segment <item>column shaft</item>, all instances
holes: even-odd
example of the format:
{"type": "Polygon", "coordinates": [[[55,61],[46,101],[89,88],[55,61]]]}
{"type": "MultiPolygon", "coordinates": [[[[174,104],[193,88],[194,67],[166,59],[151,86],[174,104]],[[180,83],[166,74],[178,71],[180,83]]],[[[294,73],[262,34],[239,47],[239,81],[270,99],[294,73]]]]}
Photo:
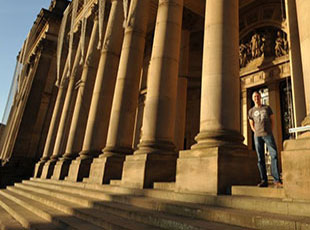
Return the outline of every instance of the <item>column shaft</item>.
{"type": "Polygon", "coordinates": [[[176,185],[176,190],[206,192],[215,194],[224,193],[228,193],[232,184],[252,184],[257,182],[257,159],[254,154],[250,156],[246,147],[242,142],[244,138],[240,133],[240,82],[238,57],[239,35],[239,1],[213,0],[207,0],[206,5],[205,17],[204,48],[202,70],[201,109],[200,122],[200,132],[196,138],[198,143],[193,146],[191,150],[180,152],[177,166],[176,185]]]}
{"type": "Polygon", "coordinates": [[[135,115],[138,102],[139,88],[139,81],[141,74],[141,69],[143,60],[145,44],[145,40],[148,18],[149,1],[139,0],[131,0],[128,18],[128,24],[125,29],[125,33],[119,67],[117,77],[110,119],[106,146],[104,152],[107,156],[114,153],[121,154],[128,154],[132,153],[132,145],[135,115]]]}
{"type": "MultiPolygon", "coordinates": [[[[295,199],[310,200],[309,192],[310,176],[309,166],[310,158],[310,133],[309,131],[299,136],[297,140],[288,140],[283,143],[284,151],[282,151],[282,167],[285,195],[290,198],[295,199]],[[303,180],[300,180],[300,175],[302,175],[303,180]]],[[[310,125],[310,67],[309,63],[310,53],[310,36],[309,27],[310,13],[309,15],[310,7],[310,1],[296,0],[296,4],[298,23],[301,57],[301,63],[298,59],[290,61],[297,62],[296,65],[302,64],[304,83],[304,89],[306,105],[306,112],[308,114],[302,123],[302,125],[310,125]]],[[[287,1],[292,4],[293,1],[287,1]]],[[[297,89],[302,91],[302,88],[297,89]]]]}
{"type": "Polygon", "coordinates": [[[94,74],[97,62],[96,57],[98,56],[96,46],[98,42],[98,21],[99,20],[95,19],[87,52],[79,87],[71,125],[64,157],[67,158],[72,158],[72,156],[76,156],[80,150],[81,150],[82,146],[86,123],[89,111],[90,106],[90,102],[92,91],[94,84],[96,74],[94,74]]]}
{"type": "Polygon", "coordinates": [[[63,74],[61,82],[58,91],[56,99],[52,116],[51,121],[49,127],[48,133],[43,152],[43,154],[39,162],[36,164],[35,169],[34,177],[41,177],[42,170],[45,163],[45,162],[49,160],[52,154],[55,138],[56,140],[57,129],[59,125],[60,118],[63,105],[68,82],[66,77],[65,76],[67,72],[68,68],[68,60],[67,58],[66,63],[63,72],[63,74]]]}
{"type": "Polygon", "coordinates": [[[310,67],[309,63],[310,57],[310,32],[309,27],[310,13],[309,15],[310,7],[310,2],[308,1],[300,0],[296,0],[296,5],[298,21],[299,36],[300,40],[301,54],[303,71],[304,83],[304,88],[306,105],[307,121],[304,122],[309,125],[310,125],[310,67]]]}
{"type": "Polygon", "coordinates": [[[240,102],[239,98],[240,92],[240,87],[238,57],[239,31],[238,1],[231,1],[227,2],[222,0],[218,1],[206,1],[206,12],[205,27],[204,46],[202,76],[201,114],[200,119],[200,132],[220,130],[230,130],[239,131],[240,127],[240,102]]]}
{"type": "Polygon", "coordinates": [[[299,37],[298,24],[296,10],[296,5],[295,1],[286,0],[286,14],[288,29],[289,52],[290,60],[291,75],[292,91],[294,111],[294,117],[295,127],[299,127],[306,115],[305,94],[304,88],[303,73],[302,66],[300,44],[299,37]]]}
{"type": "MultiPolygon", "coordinates": [[[[103,45],[101,51],[95,83],[91,101],[90,107],[82,149],[79,158],[72,162],[69,171],[69,175],[67,179],[73,181],[79,181],[88,176],[93,183],[101,174],[97,173],[96,163],[94,165],[94,169],[90,170],[93,159],[93,157],[97,156],[101,153],[102,149],[105,145],[109,119],[117,72],[119,62],[119,58],[123,36],[123,15],[122,0],[113,0],[107,26],[103,45]]],[[[99,164],[98,170],[104,169],[103,164],[99,164]]]]}
{"type": "Polygon", "coordinates": [[[55,179],[63,179],[68,174],[69,166],[71,162],[78,154],[82,147],[83,139],[85,131],[86,124],[89,111],[91,97],[95,79],[96,73],[95,71],[98,63],[98,57],[99,52],[96,48],[98,41],[98,20],[95,18],[92,30],[85,60],[80,81],[78,83],[78,89],[77,96],[72,117],[68,139],[66,146],[65,153],[60,161],[56,164],[52,178],[55,179]]]}
{"type": "Polygon", "coordinates": [[[123,35],[123,30],[122,26],[123,20],[122,2],[119,0],[113,0],[112,4],[104,41],[101,54],[96,79],[90,108],[89,117],[87,123],[84,141],[82,151],[80,154],[85,156],[94,154],[97,155],[101,153],[102,149],[105,145],[112,101],[115,85],[116,78],[123,35]]]}
{"type": "Polygon", "coordinates": [[[76,56],[74,62],[73,66],[72,71],[69,78],[68,88],[61,116],[59,127],[57,132],[57,136],[55,141],[53,153],[51,159],[57,160],[64,152],[64,150],[67,138],[66,133],[66,129],[68,129],[71,122],[71,118],[72,116],[71,111],[73,103],[75,87],[77,81],[77,77],[79,70],[79,63],[81,55],[81,48],[80,44],[79,44],[76,56]]]}
{"type": "MultiPolygon", "coordinates": [[[[138,97],[138,91],[139,79],[143,58],[147,21],[148,8],[149,2],[142,0],[131,0],[128,17],[128,21],[126,23],[125,32],[121,54],[117,76],[111,112],[110,119],[106,119],[105,130],[108,128],[108,133],[106,146],[103,153],[99,158],[95,159],[91,167],[89,181],[93,183],[109,183],[111,179],[120,179],[122,172],[124,157],[115,154],[116,152],[122,154],[132,152],[131,147],[133,134],[134,120],[138,97]]],[[[112,94],[109,98],[109,103],[112,101],[112,94]]],[[[109,104],[109,112],[111,107],[111,104],[109,104]]]]}
{"type": "Polygon", "coordinates": [[[127,156],[125,162],[122,183],[127,186],[140,187],[151,187],[154,181],[171,181],[175,175],[176,158],[175,147],[173,143],[174,139],[176,108],[177,86],[182,22],[183,0],[159,0],[152,54],[150,68],[148,78],[148,83],[142,129],[142,139],[134,156],[127,156]],[[165,154],[167,156],[159,156],[165,154]]]}
{"type": "Polygon", "coordinates": [[[61,113],[59,124],[57,131],[56,137],[54,143],[50,143],[54,146],[52,155],[49,161],[45,163],[41,177],[42,178],[49,178],[52,176],[56,162],[63,152],[65,147],[64,145],[66,137],[66,134],[68,134],[68,121],[71,116],[70,117],[72,106],[73,92],[76,81],[76,77],[79,65],[81,50],[80,43],[79,43],[75,57],[73,66],[72,71],[70,74],[69,80],[63,107],[61,113]]]}

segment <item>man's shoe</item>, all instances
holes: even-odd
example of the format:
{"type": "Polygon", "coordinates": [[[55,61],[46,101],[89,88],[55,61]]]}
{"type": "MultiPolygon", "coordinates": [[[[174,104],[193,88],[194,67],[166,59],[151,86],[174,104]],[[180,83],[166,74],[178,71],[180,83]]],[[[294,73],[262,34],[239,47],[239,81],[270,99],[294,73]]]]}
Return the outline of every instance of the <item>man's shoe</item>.
{"type": "Polygon", "coordinates": [[[268,182],[264,181],[262,181],[256,186],[261,187],[268,187],[268,182]]]}
{"type": "Polygon", "coordinates": [[[274,187],[277,188],[283,188],[283,183],[280,181],[275,181],[274,183],[274,187]]]}

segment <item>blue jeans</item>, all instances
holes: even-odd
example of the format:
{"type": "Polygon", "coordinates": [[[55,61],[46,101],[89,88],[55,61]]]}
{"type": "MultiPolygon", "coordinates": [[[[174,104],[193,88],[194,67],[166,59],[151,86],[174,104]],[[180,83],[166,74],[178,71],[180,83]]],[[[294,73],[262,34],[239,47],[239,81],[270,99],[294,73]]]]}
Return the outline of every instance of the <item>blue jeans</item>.
{"type": "Polygon", "coordinates": [[[255,134],[254,136],[255,148],[257,153],[258,159],[258,167],[260,174],[261,179],[267,182],[268,181],[267,177],[265,161],[265,158],[264,143],[266,143],[271,159],[271,173],[273,177],[275,182],[281,182],[279,174],[278,166],[277,149],[273,135],[262,136],[258,137],[255,134]]]}

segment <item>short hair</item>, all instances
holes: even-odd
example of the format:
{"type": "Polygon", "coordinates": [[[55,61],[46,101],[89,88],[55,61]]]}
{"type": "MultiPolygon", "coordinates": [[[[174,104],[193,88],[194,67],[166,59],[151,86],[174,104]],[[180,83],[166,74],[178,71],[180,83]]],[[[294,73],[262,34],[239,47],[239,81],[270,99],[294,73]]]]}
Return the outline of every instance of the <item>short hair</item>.
{"type": "Polygon", "coordinates": [[[259,94],[261,97],[261,93],[258,91],[254,91],[252,94],[252,100],[254,96],[254,94],[259,94]]]}

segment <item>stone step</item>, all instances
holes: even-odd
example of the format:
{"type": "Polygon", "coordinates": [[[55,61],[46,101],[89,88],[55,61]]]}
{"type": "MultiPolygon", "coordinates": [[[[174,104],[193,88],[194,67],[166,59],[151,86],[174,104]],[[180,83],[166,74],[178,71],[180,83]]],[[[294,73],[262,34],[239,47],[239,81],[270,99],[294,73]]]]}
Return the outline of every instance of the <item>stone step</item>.
{"type": "Polygon", "coordinates": [[[165,190],[174,191],[175,189],[175,182],[155,182],[153,187],[155,188],[153,189],[165,190]]]}
{"type": "MultiPolygon", "coordinates": [[[[86,196],[82,196],[75,194],[68,194],[62,191],[60,195],[57,194],[60,191],[48,189],[44,191],[38,187],[32,186],[19,185],[16,186],[39,192],[48,193],[51,195],[59,197],[60,196],[64,199],[67,197],[72,201],[73,198],[75,203],[87,205],[94,207],[103,212],[108,213],[128,219],[144,223],[144,224],[153,225],[161,228],[178,230],[179,229],[206,229],[206,227],[214,227],[216,226],[222,229],[239,230],[239,227],[228,226],[221,224],[212,223],[204,221],[191,219],[187,219],[183,217],[174,216],[160,213],[155,213],[154,210],[149,210],[135,207],[122,203],[117,203],[109,201],[105,201],[97,200],[90,198],[86,196]]],[[[154,229],[149,227],[146,229],[154,229]]],[[[83,192],[86,194],[88,192],[83,192]]],[[[35,199],[40,199],[39,197],[35,199]]]]}
{"type": "Polygon", "coordinates": [[[76,182],[61,180],[44,179],[38,178],[30,178],[30,180],[26,180],[22,181],[22,183],[35,182],[47,184],[51,184],[62,185],[74,188],[85,189],[91,189],[99,191],[112,192],[112,193],[129,194],[142,195],[144,194],[143,190],[124,187],[122,187],[118,185],[99,184],[80,182],[76,182]]]}
{"type": "Polygon", "coordinates": [[[114,185],[119,186],[121,185],[121,180],[110,180],[110,185],[114,185]]]}
{"type": "MultiPolygon", "coordinates": [[[[58,210],[49,206],[50,205],[43,204],[36,199],[35,200],[28,191],[24,192],[17,189],[13,187],[8,187],[8,191],[5,191],[10,193],[11,199],[13,199],[21,205],[38,216],[54,224],[61,226],[65,229],[83,230],[89,228],[95,230],[101,230],[103,229],[94,225],[89,222],[84,221],[64,212],[58,210]]],[[[52,197],[49,197],[49,201],[51,201],[52,197]]],[[[61,205],[63,204],[58,204],[61,205]]]]}
{"type": "MultiPolygon", "coordinates": [[[[0,206],[0,229],[3,230],[25,230],[25,228],[15,219],[4,209],[0,206]]],[[[0,200],[2,199],[0,196],[0,200]]]]}
{"type": "MultiPolygon", "coordinates": [[[[310,218],[300,217],[292,217],[288,215],[283,215],[262,212],[228,208],[207,206],[205,205],[197,205],[185,203],[168,201],[166,200],[143,197],[118,195],[111,195],[110,193],[111,199],[109,197],[106,203],[103,202],[97,203],[97,207],[104,206],[104,210],[108,210],[106,206],[110,204],[111,206],[109,211],[111,212],[116,211],[120,216],[121,210],[128,207],[123,204],[125,204],[145,209],[143,210],[159,211],[173,215],[177,215],[217,222],[236,225],[249,228],[262,229],[271,229],[272,226],[281,226],[281,229],[294,229],[294,226],[302,226],[307,230],[310,218]],[[111,200],[121,203],[118,205],[110,203],[111,200]]],[[[56,194],[58,189],[62,189],[69,193],[71,188],[67,188],[64,185],[57,187],[57,184],[52,184],[56,194]]],[[[97,198],[105,199],[101,196],[102,192],[98,192],[97,198]]],[[[84,189],[84,196],[88,196],[88,190],[84,189]]],[[[138,211],[135,209],[136,213],[130,216],[135,216],[138,211]]],[[[126,211],[133,213],[132,209],[126,211]]],[[[142,218],[140,213],[137,218],[142,218]]],[[[44,186],[50,186],[47,182],[44,186]]],[[[92,197],[96,191],[92,191],[92,197]]],[[[250,205],[255,205],[255,202],[250,205]]],[[[71,195],[72,197],[77,195],[71,195]]],[[[41,183],[41,185],[45,183],[41,183]]],[[[68,194],[69,198],[70,194],[68,194]]]]}
{"type": "Polygon", "coordinates": [[[87,176],[85,179],[84,177],[82,181],[85,183],[90,183],[90,180],[87,176]]]}
{"type": "MultiPolygon", "coordinates": [[[[66,228],[58,226],[55,225],[36,215],[35,214],[13,200],[11,198],[11,194],[7,192],[9,191],[4,190],[0,190],[0,206],[5,210],[17,221],[21,224],[21,226],[29,230],[54,230],[58,229],[58,230],[62,229],[65,230],[66,228]]],[[[4,220],[1,216],[2,221],[4,220]]]]}
{"type": "Polygon", "coordinates": [[[39,187],[21,185],[21,186],[8,188],[11,190],[23,196],[31,197],[31,199],[38,201],[42,203],[42,205],[47,205],[58,210],[67,214],[68,215],[72,215],[83,220],[88,221],[104,228],[114,230],[114,229],[121,230],[129,229],[136,230],[142,230],[146,229],[153,230],[159,229],[160,228],[155,228],[149,225],[142,224],[134,221],[128,221],[127,219],[118,217],[118,216],[109,214],[103,210],[104,212],[92,207],[96,200],[92,199],[87,199],[87,197],[78,197],[78,195],[66,194],[63,192],[60,193],[56,191],[50,190],[46,190],[38,188],[39,187]]]}
{"type": "MultiPolygon", "coordinates": [[[[132,196],[142,196],[148,198],[153,198],[156,200],[160,199],[165,200],[168,202],[181,202],[183,207],[192,203],[197,204],[202,204],[210,206],[223,207],[253,211],[257,211],[278,214],[297,216],[303,216],[310,217],[310,202],[295,202],[291,200],[286,200],[275,198],[254,197],[248,196],[216,196],[204,194],[197,194],[181,193],[170,191],[166,191],[155,189],[142,189],[144,190],[127,188],[116,186],[81,183],[73,183],[62,181],[37,179],[33,179],[29,181],[24,181],[24,183],[37,183],[38,186],[57,186],[56,189],[72,189],[72,192],[81,190],[81,188],[89,190],[86,192],[95,196],[101,196],[96,194],[105,194],[102,196],[107,196],[107,193],[113,194],[121,194],[126,195],[130,194],[132,200],[132,196]]],[[[125,200],[126,196],[120,196],[125,200]]]]}
{"type": "Polygon", "coordinates": [[[232,195],[259,197],[274,198],[284,199],[285,197],[284,189],[282,188],[272,188],[274,187],[261,188],[254,186],[232,186],[232,195]]]}
{"type": "Polygon", "coordinates": [[[19,184],[15,184],[15,187],[19,187],[31,190],[42,193],[46,195],[53,196],[56,198],[60,199],[64,199],[71,202],[75,203],[76,202],[75,197],[71,194],[80,195],[86,194],[90,198],[87,200],[81,201],[80,205],[90,205],[89,200],[93,199],[94,200],[103,200],[112,201],[114,197],[115,196],[119,195],[114,193],[88,189],[84,188],[84,189],[68,186],[54,184],[44,183],[38,183],[31,181],[24,181],[23,183],[19,184]],[[55,191],[57,191],[56,195],[55,191]]]}

